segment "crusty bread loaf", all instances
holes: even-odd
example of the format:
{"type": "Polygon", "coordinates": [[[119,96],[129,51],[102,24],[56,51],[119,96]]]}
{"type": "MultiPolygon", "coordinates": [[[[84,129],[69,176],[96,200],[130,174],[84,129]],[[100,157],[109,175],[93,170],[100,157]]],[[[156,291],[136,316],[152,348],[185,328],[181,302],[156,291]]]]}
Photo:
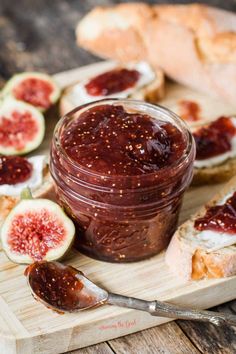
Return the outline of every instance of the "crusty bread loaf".
{"type": "Polygon", "coordinates": [[[153,10],[149,5],[143,4],[130,3],[126,4],[120,4],[114,7],[96,7],[80,22],[76,30],[77,40],[80,45],[102,57],[113,58],[121,62],[138,61],[148,57],[148,51],[143,36],[147,24],[153,17],[153,10]]]}
{"type": "Polygon", "coordinates": [[[235,102],[236,82],[236,15],[226,11],[201,4],[177,5],[159,5],[151,6],[140,3],[123,4],[112,7],[98,7],[93,10],[79,23],[76,32],[79,45],[103,57],[110,58],[126,62],[136,60],[146,60],[153,66],[162,68],[167,75],[178,82],[223,99],[229,102],[235,102]]]}
{"type": "Polygon", "coordinates": [[[215,205],[227,195],[236,192],[236,177],[234,177],[206,206],[202,208],[186,222],[179,227],[175,233],[167,249],[165,258],[168,265],[173,272],[185,281],[193,279],[196,280],[204,278],[215,278],[232,276],[236,274],[236,245],[226,247],[213,251],[209,251],[208,249],[201,246],[195,236],[198,232],[194,227],[194,221],[205,214],[206,208],[215,205]]]}
{"type": "MultiPolygon", "coordinates": [[[[155,71],[156,76],[154,81],[149,84],[145,86],[135,90],[129,97],[130,98],[141,100],[152,103],[156,103],[163,98],[165,93],[164,80],[164,74],[162,70],[157,68],[155,71]]],[[[86,102],[79,102],[79,98],[75,99],[72,93],[73,89],[76,84],[65,89],[61,97],[60,102],[60,113],[62,116],[81,104],[88,103],[86,102]]]]}
{"type": "MultiPolygon", "coordinates": [[[[53,181],[50,174],[48,165],[44,168],[43,177],[43,184],[32,193],[34,198],[45,198],[53,200],[55,199],[55,193],[53,183],[53,181]]],[[[1,195],[0,198],[0,226],[6,217],[19,200],[20,199],[19,197],[15,197],[3,195],[1,195]]]]}

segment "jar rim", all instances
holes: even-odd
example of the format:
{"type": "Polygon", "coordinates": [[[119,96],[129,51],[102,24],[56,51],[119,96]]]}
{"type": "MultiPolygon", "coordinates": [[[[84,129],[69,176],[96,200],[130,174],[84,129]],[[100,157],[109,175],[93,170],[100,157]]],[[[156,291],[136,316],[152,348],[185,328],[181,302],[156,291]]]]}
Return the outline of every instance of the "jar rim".
{"type": "Polygon", "coordinates": [[[151,176],[164,174],[168,175],[168,172],[177,169],[179,170],[192,153],[195,153],[195,143],[193,137],[188,128],[186,123],[176,114],[167,108],[160,105],[151,104],[140,100],[124,99],[115,98],[107,99],[93,101],[79,106],[75,108],[60,118],[54,130],[54,135],[53,139],[61,157],[65,159],[68,164],[78,173],[85,173],[91,177],[100,178],[104,178],[108,181],[118,177],[121,180],[127,180],[127,178],[137,179],[143,179],[151,176]],[[160,113],[160,118],[164,118],[166,117],[171,118],[172,123],[175,123],[178,129],[184,134],[186,141],[186,146],[181,157],[171,164],[149,173],[133,175],[111,175],[90,170],[90,169],[83,166],[71,158],[63,147],[60,140],[60,133],[67,122],[70,122],[75,113],[86,110],[97,105],[101,105],[105,103],[113,105],[124,105],[124,109],[128,105],[133,106],[131,105],[137,106],[137,112],[139,109],[141,113],[148,113],[153,119],[157,119],[147,111],[151,110],[160,113]],[[142,110],[139,108],[141,107],[145,108],[142,110]]]}

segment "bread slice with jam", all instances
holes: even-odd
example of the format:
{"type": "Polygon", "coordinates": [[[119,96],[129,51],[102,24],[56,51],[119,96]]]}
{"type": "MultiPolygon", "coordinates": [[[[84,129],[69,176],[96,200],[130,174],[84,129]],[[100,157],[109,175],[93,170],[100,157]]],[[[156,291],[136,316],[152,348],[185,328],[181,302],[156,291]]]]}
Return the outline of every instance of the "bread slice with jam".
{"type": "MultiPolygon", "coordinates": [[[[36,188],[31,190],[34,198],[44,198],[54,200],[55,198],[55,194],[53,181],[49,170],[49,166],[46,162],[45,164],[42,173],[42,183],[36,188]]],[[[19,201],[20,199],[20,193],[19,191],[18,195],[8,195],[8,193],[3,194],[2,192],[0,195],[0,226],[5,219],[9,213],[19,201]]],[[[26,182],[26,187],[27,185],[27,180],[26,182]]]]}
{"type": "MultiPolygon", "coordinates": [[[[236,192],[236,176],[225,185],[225,186],[207,205],[203,207],[194,215],[177,229],[167,249],[165,257],[166,262],[172,272],[184,281],[195,280],[199,280],[205,278],[218,278],[236,275],[236,234],[232,230],[220,231],[214,231],[207,229],[200,231],[195,227],[196,220],[199,224],[199,219],[205,217],[210,208],[222,205],[236,192]]],[[[231,205],[230,220],[236,222],[236,208],[234,211],[234,205],[231,205]]],[[[222,225],[223,220],[215,220],[215,222],[222,225]]],[[[213,216],[216,210],[212,210],[213,216]]]]}
{"type": "Polygon", "coordinates": [[[156,103],[164,97],[164,75],[162,69],[153,69],[150,65],[145,62],[121,63],[115,63],[115,61],[111,67],[110,65],[108,71],[103,69],[95,74],[91,75],[67,88],[62,95],[60,102],[60,111],[61,115],[64,115],[76,107],[96,100],[114,98],[129,98],[139,100],[141,100],[152,103],[156,103]],[[140,76],[135,83],[131,86],[119,91],[117,81],[121,80],[120,84],[122,85],[122,78],[116,77],[111,73],[113,73],[120,70],[124,70],[124,79],[129,85],[129,79],[127,79],[127,74],[134,72],[138,73],[140,76]],[[97,91],[99,94],[89,94],[93,91],[97,91]],[[116,92],[112,92],[108,93],[110,89],[116,92]],[[92,87],[93,83],[95,83],[96,87],[92,87]],[[116,90],[114,90],[114,86],[116,86],[116,90]],[[104,94],[101,92],[107,92],[104,94]]]}
{"type": "Polygon", "coordinates": [[[234,176],[236,175],[236,158],[230,158],[226,160],[228,161],[223,162],[220,164],[212,167],[198,168],[194,168],[194,172],[193,179],[191,185],[194,186],[208,185],[227,182],[228,181],[234,176]]]}
{"type": "Polygon", "coordinates": [[[220,183],[226,182],[231,178],[236,175],[236,118],[233,116],[229,117],[221,116],[213,121],[196,128],[192,128],[193,133],[196,145],[196,158],[194,164],[194,175],[192,185],[198,185],[220,183]]]}

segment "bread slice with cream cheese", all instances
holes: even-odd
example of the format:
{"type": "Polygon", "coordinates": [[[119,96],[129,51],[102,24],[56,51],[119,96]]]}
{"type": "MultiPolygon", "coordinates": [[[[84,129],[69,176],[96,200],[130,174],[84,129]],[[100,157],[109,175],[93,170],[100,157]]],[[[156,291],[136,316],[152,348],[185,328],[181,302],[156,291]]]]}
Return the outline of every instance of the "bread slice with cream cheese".
{"type": "MultiPolygon", "coordinates": [[[[40,173],[41,175],[41,180],[36,183],[34,188],[34,184],[30,185],[28,181],[18,184],[19,190],[15,187],[15,192],[12,188],[12,186],[5,185],[5,191],[2,189],[3,185],[0,186],[0,226],[13,207],[17,204],[20,199],[20,194],[23,188],[26,188],[27,186],[31,187],[31,191],[34,198],[40,198],[55,199],[55,194],[53,182],[49,170],[49,165],[45,162],[41,171],[37,170],[35,171],[35,175],[38,180],[40,173]]],[[[37,157],[29,158],[30,162],[37,157]]],[[[36,161],[36,165],[39,166],[37,159],[36,161]]],[[[43,156],[36,156],[39,158],[43,158],[43,156]]]]}
{"type": "Polygon", "coordinates": [[[195,220],[205,215],[207,208],[214,206],[223,204],[236,190],[236,177],[234,177],[207,205],[203,207],[194,215],[177,229],[166,251],[165,260],[171,271],[185,281],[192,280],[198,280],[204,278],[214,278],[227,277],[236,275],[236,234],[215,233],[204,231],[198,231],[194,226],[195,220]]]}
{"type": "Polygon", "coordinates": [[[202,185],[211,184],[223,183],[229,181],[232,177],[236,175],[236,158],[230,158],[216,166],[200,168],[194,168],[193,180],[192,181],[191,185],[194,186],[198,186],[202,185]]]}
{"type": "Polygon", "coordinates": [[[87,78],[67,88],[62,95],[60,102],[60,111],[61,115],[64,115],[76,107],[87,103],[101,99],[120,98],[129,98],[146,101],[146,102],[155,103],[164,97],[164,75],[161,69],[154,69],[148,64],[144,62],[140,62],[125,64],[119,64],[114,62],[114,66],[109,66],[109,69],[104,71],[104,68],[101,72],[97,72],[96,75],[91,75],[87,78]],[[85,86],[90,80],[99,75],[110,71],[117,68],[125,68],[138,70],[141,74],[140,78],[134,86],[126,90],[115,93],[111,95],[103,96],[93,96],[89,95],[86,91],[85,86]]]}
{"type": "Polygon", "coordinates": [[[194,175],[192,185],[198,185],[220,183],[226,182],[231,178],[236,175],[236,118],[233,116],[229,117],[220,117],[209,123],[191,129],[194,134],[196,141],[196,158],[194,162],[194,175]],[[216,153],[218,149],[218,153],[208,157],[206,155],[213,150],[216,153]],[[198,131],[201,132],[199,138],[198,131]]]}
{"type": "MultiPolygon", "coordinates": [[[[167,85],[166,89],[167,91],[167,96],[159,103],[163,106],[166,107],[181,117],[188,126],[191,131],[193,132],[212,123],[222,116],[231,118],[235,118],[236,109],[236,105],[226,104],[220,100],[215,99],[178,85],[167,85]]],[[[234,145],[234,156],[226,157],[214,161],[214,164],[205,162],[205,166],[200,167],[195,164],[193,180],[192,181],[192,185],[199,185],[221,183],[228,181],[236,174],[236,145],[234,145]]]]}

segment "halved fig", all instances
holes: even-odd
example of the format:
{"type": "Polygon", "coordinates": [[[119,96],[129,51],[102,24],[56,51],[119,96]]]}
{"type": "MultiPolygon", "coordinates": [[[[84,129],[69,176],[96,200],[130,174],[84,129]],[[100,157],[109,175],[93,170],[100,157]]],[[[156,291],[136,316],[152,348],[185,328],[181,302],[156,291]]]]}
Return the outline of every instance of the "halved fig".
{"type": "Polygon", "coordinates": [[[37,148],[41,143],[44,137],[45,129],[45,122],[42,113],[34,107],[26,103],[14,99],[9,97],[4,100],[0,106],[0,154],[7,155],[18,155],[27,153],[37,148]]]}
{"type": "Polygon", "coordinates": [[[46,199],[30,199],[23,199],[11,210],[4,222],[1,229],[1,236],[2,246],[8,257],[15,263],[29,264],[35,261],[39,261],[44,260],[48,261],[61,259],[72,245],[75,233],[75,228],[73,223],[64,212],[58,204],[46,199]]]}
{"type": "Polygon", "coordinates": [[[44,111],[51,107],[58,99],[60,95],[60,89],[58,86],[50,76],[46,74],[34,72],[26,72],[24,73],[16,74],[8,81],[3,90],[3,96],[9,94],[15,98],[15,99],[23,101],[32,105],[38,109],[44,111]]]}

